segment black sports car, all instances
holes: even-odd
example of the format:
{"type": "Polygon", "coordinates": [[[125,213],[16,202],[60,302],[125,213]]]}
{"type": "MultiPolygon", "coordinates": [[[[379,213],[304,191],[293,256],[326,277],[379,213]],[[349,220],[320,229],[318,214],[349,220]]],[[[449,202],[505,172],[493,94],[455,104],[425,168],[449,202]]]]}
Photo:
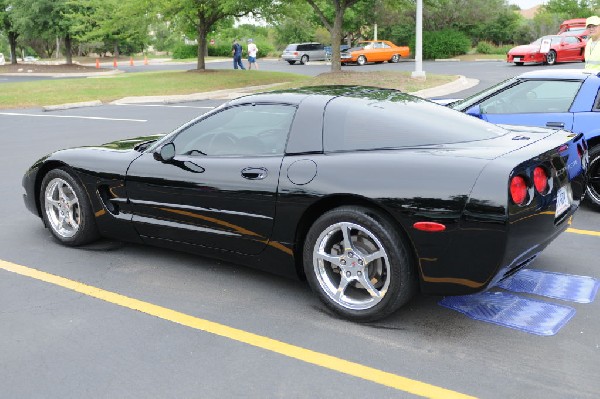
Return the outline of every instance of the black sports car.
{"type": "Polygon", "coordinates": [[[280,274],[304,277],[324,303],[340,315],[360,322],[383,318],[407,302],[416,291],[433,294],[466,294],[484,290],[528,263],[567,227],[584,194],[588,151],[583,136],[544,128],[500,127],[399,91],[365,87],[332,86],[307,88],[251,95],[233,100],[164,136],[145,137],[102,145],[57,151],[36,162],[24,175],[25,203],[61,243],[72,246],[87,244],[101,236],[183,250],[241,263],[280,274]]]}

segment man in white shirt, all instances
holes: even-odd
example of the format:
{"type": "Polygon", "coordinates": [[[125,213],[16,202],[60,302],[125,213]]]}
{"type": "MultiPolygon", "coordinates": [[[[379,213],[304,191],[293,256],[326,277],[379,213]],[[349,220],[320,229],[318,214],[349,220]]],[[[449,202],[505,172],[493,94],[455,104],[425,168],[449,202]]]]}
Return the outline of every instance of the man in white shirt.
{"type": "Polygon", "coordinates": [[[586,26],[589,31],[590,35],[586,45],[585,52],[585,69],[587,70],[600,71],[600,46],[596,46],[600,40],[600,17],[596,16],[592,16],[586,19],[586,26]]]}
{"type": "Polygon", "coordinates": [[[253,39],[248,39],[248,70],[252,69],[252,65],[254,65],[255,69],[258,70],[258,65],[256,62],[256,60],[258,49],[256,45],[253,41],[253,39]]]}

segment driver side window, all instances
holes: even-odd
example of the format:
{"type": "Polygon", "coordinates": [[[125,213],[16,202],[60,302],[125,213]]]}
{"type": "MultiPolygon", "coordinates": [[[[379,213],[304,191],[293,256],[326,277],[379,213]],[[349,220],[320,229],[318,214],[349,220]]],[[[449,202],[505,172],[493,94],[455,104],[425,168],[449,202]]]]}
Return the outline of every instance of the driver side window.
{"type": "Polygon", "coordinates": [[[173,141],[175,145],[177,155],[206,156],[242,156],[275,155],[283,154],[291,124],[297,107],[288,105],[258,104],[248,104],[229,108],[200,120],[196,123],[189,126],[179,133],[173,141]]]}
{"type": "Polygon", "coordinates": [[[581,81],[537,80],[530,80],[508,88],[501,92],[487,99],[480,103],[481,112],[487,114],[505,114],[510,113],[514,114],[533,113],[553,113],[568,112],[581,85],[581,81]]]}

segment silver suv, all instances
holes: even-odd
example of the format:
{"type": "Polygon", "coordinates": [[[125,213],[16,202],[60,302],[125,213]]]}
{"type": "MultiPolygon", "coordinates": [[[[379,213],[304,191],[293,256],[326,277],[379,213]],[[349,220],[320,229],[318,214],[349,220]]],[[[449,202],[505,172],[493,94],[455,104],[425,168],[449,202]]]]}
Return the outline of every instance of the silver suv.
{"type": "Polygon", "coordinates": [[[302,64],[312,61],[325,60],[326,58],[326,54],[324,45],[320,43],[300,43],[296,44],[289,44],[284,51],[281,58],[286,61],[291,65],[295,64],[298,60],[302,64]]]}

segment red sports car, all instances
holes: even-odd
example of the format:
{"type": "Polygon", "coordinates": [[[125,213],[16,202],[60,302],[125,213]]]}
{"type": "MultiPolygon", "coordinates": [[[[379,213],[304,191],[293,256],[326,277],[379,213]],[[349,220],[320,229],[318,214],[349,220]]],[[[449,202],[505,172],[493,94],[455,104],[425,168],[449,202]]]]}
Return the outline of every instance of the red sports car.
{"type": "Polygon", "coordinates": [[[525,63],[544,63],[549,65],[553,65],[557,62],[567,62],[584,61],[585,40],[578,36],[560,35],[550,35],[539,38],[531,44],[518,46],[511,49],[507,54],[507,62],[514,63],[519,66],[525,63]]]}

